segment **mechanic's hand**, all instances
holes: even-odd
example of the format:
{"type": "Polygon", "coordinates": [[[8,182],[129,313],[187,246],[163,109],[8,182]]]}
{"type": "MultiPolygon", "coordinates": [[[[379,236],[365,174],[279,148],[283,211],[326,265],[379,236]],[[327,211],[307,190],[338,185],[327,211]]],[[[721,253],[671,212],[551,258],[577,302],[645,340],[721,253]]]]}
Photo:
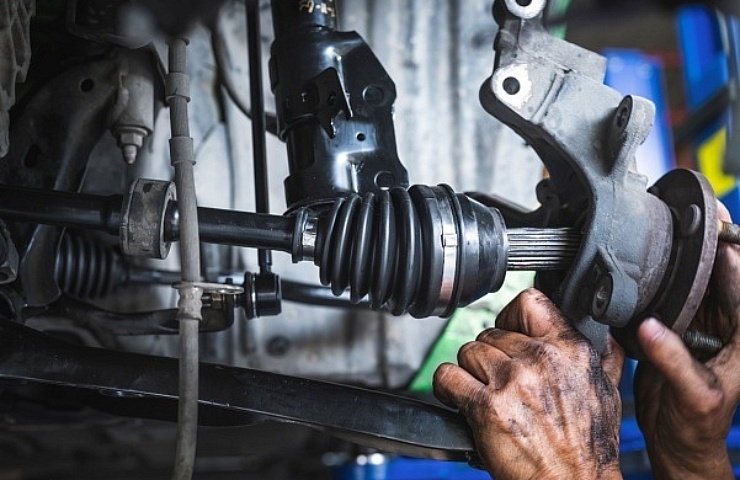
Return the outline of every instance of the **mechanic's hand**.
{"type": "Polygon", "coordinates": [[[541,292],[530,290],[523,293],[502,312],[497,320],[497,328],[484,331],[476,341],[463,346],[458,355],[459,366],[444,364],[439,367],[434,377],[435,395],[446,404],[459,408],[472,427],[478,450],[485,466],[496,480],[519,479],[604,479],[621,478],[618,461],[621,403],[617,389],[624,357],[622,349],[610,338],[606,354],[601,359],[588,341],[570,326],[556,307],[541,292]]]}
{"type": "MultiPolygon", "coordinates": [[[[635,381],[635,393],[637,420],[645,436],[655,478],[690,479],[734,479],[726,449],[726,440],[740,395],[740,331],[737,327],[740,319],[740,247],[720,242],[708,293],[691,327],[701,332],[716,335],[723,339],[726,346],[718,355],[704,363],[694,359],[678,335],[655,319],[645,320],[638,331],[638,340],[649,362],[640,362],[635,381]]],[[[720,205],[720,219],[730,222],[730,215],[724,207],[720,205]]]]}

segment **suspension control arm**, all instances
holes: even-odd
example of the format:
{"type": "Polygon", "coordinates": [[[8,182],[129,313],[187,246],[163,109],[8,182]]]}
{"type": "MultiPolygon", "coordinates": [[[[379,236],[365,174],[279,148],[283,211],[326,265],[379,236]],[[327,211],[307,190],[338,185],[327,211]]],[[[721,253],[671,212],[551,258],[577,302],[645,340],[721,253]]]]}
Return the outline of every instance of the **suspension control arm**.
{"type": "MultiPolygon", "coordinates": [[[[462,417],[449,410],[407,398],[374,391],[253,370],[207,364],[201,364],[199,404],[228,413],[245,413],[262,415],[277,420],[305,425],[327,431],[380,450],[419,457],[449,460],[469,460],[474,453],[474,446],[470,429],[462,417]]],[[[0,319],[0,378],[71,387],[105,393],[115,392],[116,397],[148,399],[171,400],[175,410],[178,395],[176,359],[149,356],[70,345],[10,321],[0,319]]]]}

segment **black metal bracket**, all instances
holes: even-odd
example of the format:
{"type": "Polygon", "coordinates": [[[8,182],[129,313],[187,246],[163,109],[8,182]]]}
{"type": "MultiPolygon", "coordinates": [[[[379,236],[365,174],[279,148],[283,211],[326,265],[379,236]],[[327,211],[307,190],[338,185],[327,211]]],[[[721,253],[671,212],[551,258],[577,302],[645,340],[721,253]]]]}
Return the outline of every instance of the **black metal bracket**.
{"type": "Polygon", "coordinates": [[[393,187],[409,187],[408,175],[398,156],[393,118],[396,89],[395,84],[369,46],[357,33],[337,31],[336,11],[333,0],[318,2],[304,2],[297,0],[271,0],[275,36],[270,63],[271,86],[275,94],[279,132],[287,146],[290,175],[285,181],[286,199],[290,210],[306,206],[329,205],[337,198],[354,194],[379,193],[393,187]]]}

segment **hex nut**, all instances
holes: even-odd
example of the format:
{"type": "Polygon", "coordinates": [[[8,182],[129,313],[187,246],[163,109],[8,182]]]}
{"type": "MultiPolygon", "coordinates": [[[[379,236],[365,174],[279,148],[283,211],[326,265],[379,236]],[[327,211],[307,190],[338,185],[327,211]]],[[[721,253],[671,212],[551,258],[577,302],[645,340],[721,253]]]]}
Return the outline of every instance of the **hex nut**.
{"type": "Polygon", "coordinates": [[[140,132],[128,130],[120,133],[118,137],[118,142],[119,146],[123,146],[132,145],[141,148],[143,144],[145,136],[140,132]]]}

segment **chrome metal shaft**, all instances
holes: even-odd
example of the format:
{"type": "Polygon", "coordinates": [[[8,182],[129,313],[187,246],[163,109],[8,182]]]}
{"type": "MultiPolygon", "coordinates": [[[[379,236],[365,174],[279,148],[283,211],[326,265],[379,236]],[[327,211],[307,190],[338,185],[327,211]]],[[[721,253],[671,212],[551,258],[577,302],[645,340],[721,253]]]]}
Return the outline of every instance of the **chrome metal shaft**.
{"type": "Polygon", "coordinates": [[[581,234],[576,230],[571,228],[549,229],[523,228],[519,229],[507,229],[507,235],[509,243],[507,265],[507,271],[533,271],[556,270],[567,270],[572,264],[579,250],[582,238],[581,234]]]}

